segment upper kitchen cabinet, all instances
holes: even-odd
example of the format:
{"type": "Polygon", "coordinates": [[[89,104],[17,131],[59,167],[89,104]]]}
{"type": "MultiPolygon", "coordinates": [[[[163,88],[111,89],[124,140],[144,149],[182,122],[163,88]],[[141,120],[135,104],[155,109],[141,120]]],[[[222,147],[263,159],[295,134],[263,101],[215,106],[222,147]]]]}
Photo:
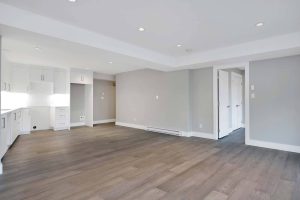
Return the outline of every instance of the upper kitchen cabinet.
{"type": "Polygon", "coordinates": [[[67,81],[67,70],[61,69],[55,69],[54,72],[54,93],[57,94],[63,94],[67,93],[67,84],[69,84],[69,81],[67,81]]]}
{"type": "Polygon", "coordinates": [[[8,62],[5,61],[5,60],[3,62],[2,60],[1,76],[1,91],[11,91],[12,87],[11,80],[11,73],[12,75],[11,70],[12,72],[11,68],[11,64],[8,62]]]}
{"type": "Polygon", "coordinates": [[[27,67],[21,66],[23,67],[17,66],[13,66],[12,69],[11,80],[12,86],[12,90],[13,92],[22,93],[27,93],[29,89],[29,71],[27,67]]]}
{"type": "Polygon", "coordinates": [[[93,84],[93,72],[85,70],[73,69],[71,69],[70,80],[71,83],[82,84],[93,84]]]}
{"type": "Polygon", "coordinates": [[[31,68],[30,71],[30,81],[35,82],[53,82],[53,71],[52,69],[42,68],[31,68]]]}

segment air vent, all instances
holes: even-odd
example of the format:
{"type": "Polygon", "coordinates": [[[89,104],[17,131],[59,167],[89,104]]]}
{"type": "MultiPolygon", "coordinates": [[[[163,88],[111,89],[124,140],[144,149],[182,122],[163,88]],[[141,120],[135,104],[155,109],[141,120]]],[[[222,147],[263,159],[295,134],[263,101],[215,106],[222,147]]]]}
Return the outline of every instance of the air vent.
{"type": "Polygon", "coordinates": [[[182,132],[177,130],[172,130],[159,128],[153,127],[148,127],[147,126],[146,131],[150,131],[154,132],[167,134],[171,135],[180,136],[182,135],[182,132]]]}

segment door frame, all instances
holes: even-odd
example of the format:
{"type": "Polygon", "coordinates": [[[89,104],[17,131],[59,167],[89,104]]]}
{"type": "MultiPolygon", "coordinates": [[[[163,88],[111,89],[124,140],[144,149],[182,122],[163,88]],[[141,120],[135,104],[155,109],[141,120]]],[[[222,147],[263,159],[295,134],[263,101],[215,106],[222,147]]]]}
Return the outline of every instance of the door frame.
{"type": "MultiPolygon", "coordinates": [[[[231,118],[232,126],[232,130],[235,130],[235,127],[233,127],[233,111],[234,105],[232,104],[233,102],[233,97],[234,99],[232,89],[233,88],[232,86],[233,84],[232,85],[233,80],[232,82],[233,78],[231,77],[235,76],[242,79],[242,83],[243,81],[243,77],[242,75],[235,72],[231,72],[230,74],[231,84],[230,82],[231,86],[231,95],[230,93],[231,97],[231,118]]],[[[245,116],[245,112],[244,114],[243,111],[245,105],[242,104],[242,112],[245,116]]],[[[244,126],[242,122],[241,121],[240,127],[243,127],[244,126]]],[[[242,99],[243,97],[243,91],[242,93],[242,99]]]]}
{"type": "Polygon", "coordinates": [[[218,104],[218,70],[223,69],[239,68],[242,67],[245,69],[245,83],[244,81],[245,87],[245,145],[249,144],[250,134],[250,119],[249,102],[250,98],[249,77],[249,62],[244,62],[246,63],[239,63],[224,65],[217,65],[213,66],[213,127],[214,127],[213,131],[214,139],[217,140],[219,139],[218,132],[219,117],[218,104]]]}

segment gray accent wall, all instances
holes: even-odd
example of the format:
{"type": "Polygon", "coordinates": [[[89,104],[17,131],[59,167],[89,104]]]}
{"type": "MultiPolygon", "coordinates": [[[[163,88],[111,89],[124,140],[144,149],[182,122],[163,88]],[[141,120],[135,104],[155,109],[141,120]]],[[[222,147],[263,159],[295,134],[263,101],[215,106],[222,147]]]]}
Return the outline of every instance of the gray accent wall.
{"type": "Polygon", "coordinates": [[[71,101],[70,106],[70,110],[71,118],[70,116],[71,123],[75,123],[80,122],[80,116],[85,116],[85,85],[81,84],[73,84],[72,82],[71,86],[70,95],[71,101]]]}
{"type": "Polygon", "coordinates": [[[283,144],[300,146],[300,69],[300,55],[261,61],[250,62],[250,86],[252,83],[255,87],[255,90],[249,93],[255,93],[255,98],[250,100],[250,139],[283,144]]]}
{"type": "Polygon", "coordinates": [[[93,87],[94,85],[93,91],[94,95],[93,96],[94,100],[93,101],[94,107],[93,105],[94,111],[93,113],[94,117],[94,121],[97,121],[111,119],[115,119],[116,117],[116,100],[115,83],[114,81],[100,80],[94,79],[93,87]]]}
{"type": "Polygon", "coordinates": [[[117,97],[116,106],[117,110],[116,121],[119,122],[148,126],[174,130],[187,131],[189,127],[189,71],[185,70],[173,72],[164,72],[147,69],[119,74],[116,77],[116,89],[117,97]],[[157,95],[159,99],[155,99],[157,95]]]}
{"type": "Polygon", "coordinates": [[[209,68],[204,68],[200,69],[190,70],[190,130],[196,132],[210,133],[213,134],[213,68],[211,67],[209,68]],[[200,125],[200,124],[202,124],[202,129],[200,125]]]}

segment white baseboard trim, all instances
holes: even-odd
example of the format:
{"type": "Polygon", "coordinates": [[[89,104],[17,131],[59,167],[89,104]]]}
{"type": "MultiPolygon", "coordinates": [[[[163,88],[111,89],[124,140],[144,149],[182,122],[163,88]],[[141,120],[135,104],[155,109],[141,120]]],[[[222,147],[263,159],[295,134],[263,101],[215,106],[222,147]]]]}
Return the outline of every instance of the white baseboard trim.
{"type": "Polygon", "coordinates": [[[100,124],[109,123],[116,122],[116,119],[107,119],[103,120],[100,120],[94,121],[94,124],[100,124]]]}
{"type": "Polygon", "coordinates": [[[20,135],[26,135],[31,134],[31,131],[22,131],[21,130],[20,135]]]}
{"type": "Polygon", "coordinates": [[[116,122],[115,125],[120,126],[122,126],[132,128],[140,129],[145,130],[146,128],[146,126],[135,124],[126,123],[120,122],[116,122]]]}
{"type": "Polygon", "coordinates": [[[75,123],[71,123],[70,126],[73,127],[85,126],[86,125],[85,122],[77,122],[75,123]]]}
{"type": "Polygon", "coordinates": [[[190,137],[198,137],[207,139],[211,139],[215,140],[216,139],[213,133],[209,133],[199,132],[190,132],[190,137]]]}
{"type": "Polygon", "coordinates": [[[55,131],[60,131],[65,130],[69,130],[69,127],[57,127],[52,129],[55,131]]]}
{"type": "Polygon", "coordinates": [[[256,140],[251,139],[246,142],[246,145],[248,145],[260,147],[266,148],[279,150],[291,152],[300,153],[300,146],[291,145],[283,144],[278,143],[268,142],[257,140],[256,140]]]}

